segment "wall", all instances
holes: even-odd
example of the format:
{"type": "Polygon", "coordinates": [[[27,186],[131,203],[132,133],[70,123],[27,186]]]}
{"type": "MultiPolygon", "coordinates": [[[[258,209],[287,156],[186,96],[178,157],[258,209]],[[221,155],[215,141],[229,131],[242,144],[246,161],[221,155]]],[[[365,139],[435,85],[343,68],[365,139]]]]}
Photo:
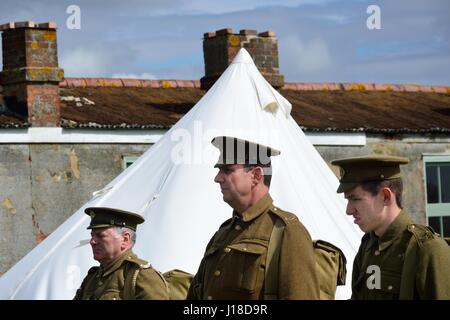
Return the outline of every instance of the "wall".
{"type": "Polygon", "coordinates": [[[122,155],[140,155],[148,149],[150,145],[108,144],[80,144],[76,145],[64,144],[60,145],[52,144],[0,144],[0,211],[0,275],[6,271],[92,197],[92,192],[101,189],[122,171],[122,155]]]}

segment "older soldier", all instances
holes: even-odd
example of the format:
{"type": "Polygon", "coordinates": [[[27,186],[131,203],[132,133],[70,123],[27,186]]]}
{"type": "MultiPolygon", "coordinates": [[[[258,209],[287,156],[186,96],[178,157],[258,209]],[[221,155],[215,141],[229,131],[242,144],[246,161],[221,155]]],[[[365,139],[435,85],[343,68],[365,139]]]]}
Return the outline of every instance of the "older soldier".
{"type": "Polygon", "coordinates": [[[319,299],[319,289],[312,243],[309,233],[296,216],[274,206],[269,191],[271,176],[271,167],[270,156],[277,156],[280,152],[270,147],[231,137],[215,137],[211,143],[220,150],[221,154],[215,167],[220,169],[214,181],[220,185],[224,201],[234,208],[232,218],[224,222],[207,245],[206,252],[189,290],[188,299],[319,299]],[[267,266],[268,244],[276,221],[284,225],[279,251],[278,272],[265,276],[267,266]],[[277,292],[265,292],[268,286],[265,279],[276,284],[271,287],[277,292]]]}
{"type": "Polygon", "coordinates": [[[352,280],[352,299],[450,299],[450,277],[448,271],[450,264],[450,249],[444,240],[437,235],[431,228],[413,223],[408,213],[402,209],[401,201],[403,188],[400,171],[400,165],[408,163],[408,159],[399,157],[383,156],[366,156],[335,160],[330,163],[341,167],[341,177],[337,193],[344,192],[345,196],[348,201],[347,214],[354,217],[354,222],[366,233],[363,237],[359,250],[354,260],[352,280]]]}
{"type": "Polygon", "coordinates": [[[164,300],[168,299],[166,283],[161,274],[152,268],[150,264],[136,256],[132,251],[136,236],[135,231],[138,224],[145,222],[142,217],[134,213],[112,208],[92,207],[85,210],[86,214],[91,215],[91,221],[88,227],[91,231],[91,243],[94,259],[99,262],[100,266],[91,268],[76,293],[75,300],[140,299],[153,299],[164,300]]]}

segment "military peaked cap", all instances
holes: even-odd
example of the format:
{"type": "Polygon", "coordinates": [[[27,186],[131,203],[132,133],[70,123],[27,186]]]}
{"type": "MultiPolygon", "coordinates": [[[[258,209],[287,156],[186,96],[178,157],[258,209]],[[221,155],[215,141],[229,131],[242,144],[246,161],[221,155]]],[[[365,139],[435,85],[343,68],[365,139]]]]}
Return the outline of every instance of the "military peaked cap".
{"type": "Polygon", "coordinates": [[[266,165],[270,163],[270,157],[279,155],[280,151],[264,145],[241,139],[233,137],[223,136],[219,136],[214,138],[211,142],[220,151],[220,155],[215,167],[218,167],[231,164],[243,164],[266,165]]]}
{"type": "Polygon", "coordinates": [[[400,170],[400,165],[405,164],[409,162],[408,158],[380,155],[372,155],[368,156],[364,156],[332,160],[331,164],[340,167],[341,174],[340,177],[340,184],[337,190],[338,193],[347,192],[364,182],[389,180],[401,177],[400,170]]]}
{"type": "Polygon", "coordinates": [[[108,227],[112,226],[125,227],[136,231],[137,225],[142,223],[146,220],[143,217],[137,214],[119,209],[102,207],[90,207],[85,209],[85,213],[91,217],[91,222],[87,229],[92,229],[97,228],[108,227]]]}

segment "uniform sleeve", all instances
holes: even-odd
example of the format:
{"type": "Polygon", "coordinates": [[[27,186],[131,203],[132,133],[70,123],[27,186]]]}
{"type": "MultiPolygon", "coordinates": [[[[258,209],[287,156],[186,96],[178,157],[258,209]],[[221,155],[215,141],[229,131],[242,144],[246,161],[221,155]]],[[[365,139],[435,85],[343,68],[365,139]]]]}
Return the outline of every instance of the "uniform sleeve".
{"type": "Polygon", "coordinates": [[[278,299],[287,299],[306,300],[319,299],[319,285],[316,270],[314,251],[312,241],[308,232],[298,219],[292,219],[286,226],[283,234],[281,246],[279,268],[279,288],[278,299]]]}
{"type": "Polygon", "coordinates": [[[441,299],[450,300],[450,277],[447,269],[450,267],[450,248],[445,241],[440,238],[434,238],[433,240],[425,241],[422,248],[420,250],[418,266],[416,277],[416,292],[420,299],[441,299]]]}
{"type": "Polygon", "coordinates": [[[167,300],[169,299],[167,287],[165,282],[161,274],[157,273],[154,269],[150,268],[146,269],[143,269],[140,271],[136,280],[135,293],[135,300],[167,300]]]}

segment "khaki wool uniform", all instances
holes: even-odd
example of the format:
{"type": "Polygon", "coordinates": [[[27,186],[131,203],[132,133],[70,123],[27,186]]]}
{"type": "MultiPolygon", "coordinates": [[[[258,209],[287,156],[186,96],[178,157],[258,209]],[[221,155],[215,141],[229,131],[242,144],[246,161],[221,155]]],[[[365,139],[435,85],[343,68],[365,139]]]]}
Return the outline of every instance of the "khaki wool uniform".
{"type": "Polygon", "coordinates": [[[145,260],[140,259],[129,249],[106,268],[98,267],[92,267],[83,281],[80,288],[77,291],[74,300],[114,300],[125,299],[148,300],[168,300],[167,287],[162,275],[151,267],[145,260]],[[133,277],[137,269],[139,270],[135,281],[130,281],[134,286],[134,297],[124,297],[125,277],[133,277]]]}
{"type": "Polygon", "coordinates": [[[187,299],[243,299],[247,300],[264,298],[265,269],[269,239],[276,219],[281,219],[285,224],[285,229],[283,233],[280,252],[278,286],[278,299],[319,299],[319,288],[315,265],[315,258],[311,238],[308,232],[295,215],[281,210],[273,206],[273,201],[269,193],[240,216],[235,211],[232,218],[224,222],[208,244],[203,259],[190,287],[187,299]]]}
{"type": "Polygon", "coordinates": [[[407,299],[450,299],[450,277],[449,273],[450,261],[450,248],[447,243],[427,227],[413,224],[411,218],[405,211],[402,211],[379,239],[373,232],[365,234],[358,252],[354,261],[352,279],[352,299],[382,299],[386,300],[407,299]],[[414,272],[408,277],[404,271],[405,254],[411,237],[417,242],[417,253],[414,259],[406,261],[405,267],[414,272]],[[375,276],[373,265],[379,267],[381,277],[379,282],[380,288],[374,288],[376,281],[373,277],[369,279],[371,275],[375,276]],[[409,296],[405,289],[404,285],[411,286],[411,292],[409,296]]]}

